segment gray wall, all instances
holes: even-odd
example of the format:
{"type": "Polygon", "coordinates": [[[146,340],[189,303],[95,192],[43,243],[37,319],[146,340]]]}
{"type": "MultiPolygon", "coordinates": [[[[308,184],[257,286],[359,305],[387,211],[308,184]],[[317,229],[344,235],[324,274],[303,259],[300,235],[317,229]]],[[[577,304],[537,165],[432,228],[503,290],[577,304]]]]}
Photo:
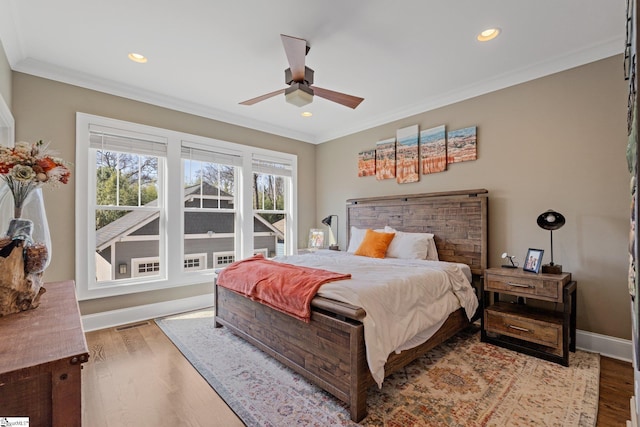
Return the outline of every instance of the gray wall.
{"type": "Polygon", "coordinates": [[[629,227],[629,175],[625,161],[627,88],[622,71],[622,57],[616,56],[354,134],[318,146],[316,163],[318,220],[329,214],[340,214],[340,246],[346,248],[345,200],[354,197],[435,192],[462,189],[485,188],[489,190],[489,262],[492,267],[501,265],[500,253],[508,251],[522,261],[528,248],[545,249],[544,262],[549,262],[550,233],[538,227],[535,221],[538,215],[548,209],[556,210],[566,215],[567,225],[554,233],[554,261],[573,274],[578,283],[578,329],[630,339],[630,314],[627,284],[629,227]],[[376,141],[395,136],[396,129],[416,124],[423,130],[444,123],[449,130],[478,125],[478,160],[450,165],[446,172],[420,177],[419,183],[397,184],[394,180],[376,181],[375,177],[357,177],[356,159],[359,151],[375,148],[376,141]]]}

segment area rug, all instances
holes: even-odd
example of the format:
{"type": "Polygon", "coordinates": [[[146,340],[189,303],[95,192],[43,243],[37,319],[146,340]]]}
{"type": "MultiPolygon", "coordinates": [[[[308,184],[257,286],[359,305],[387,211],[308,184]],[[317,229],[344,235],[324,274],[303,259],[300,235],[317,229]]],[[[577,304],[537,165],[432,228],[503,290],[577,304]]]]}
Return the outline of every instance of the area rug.
{"type": "MultiPolygon", "coordinates": [[[[570,354],[570,368],[480,342],[478,328],[472,326],[385,380],[382,389],[371,387],[367,401],[368,416],[358,425],[395,427],[418,426],[476,427],[485,426],[595,426],[597,415],[600,359],[598,354],[579,351],[570,354]]],[[[155,320],[157,324],[244,423],[249,426],[357,426],[350,420],[347,406],[256,348],[230,333],[226,328],[213,328],[213,310],[203,310],[155,320]]]]}

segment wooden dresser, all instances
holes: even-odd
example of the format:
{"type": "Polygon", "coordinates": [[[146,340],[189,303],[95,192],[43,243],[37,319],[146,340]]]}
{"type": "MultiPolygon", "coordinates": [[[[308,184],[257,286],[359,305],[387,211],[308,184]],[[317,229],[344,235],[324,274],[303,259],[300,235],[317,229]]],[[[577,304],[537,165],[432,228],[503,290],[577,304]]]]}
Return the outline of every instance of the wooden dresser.
{"type": "Polygon", "coordinates": [[[81,364],[87,361],[89,356],[81,321],[73,281],[45,283],[46,293],[42,294],[40,306],[35,309],[0,317],[0,417],[29,417],[29,426],[34,427],[46,426],[61,427],[81,426],[81,364]]]}
{"type": "Polygon", "coordinates": [[[575,352],[576,326],[576,307],[577,283],[571,280],[571,273],[553,274],[539,274],[527,272],[520,269],[490,268],[485,271],[483,303],[484,307],[482,321],[481,340],[568,366],[569,362],[569,351],[575,352]],[[501,295],[510,295],[514,301],[501,301],[501,295]],[[545,303],[552,306],[544,307],[545,303]]]}

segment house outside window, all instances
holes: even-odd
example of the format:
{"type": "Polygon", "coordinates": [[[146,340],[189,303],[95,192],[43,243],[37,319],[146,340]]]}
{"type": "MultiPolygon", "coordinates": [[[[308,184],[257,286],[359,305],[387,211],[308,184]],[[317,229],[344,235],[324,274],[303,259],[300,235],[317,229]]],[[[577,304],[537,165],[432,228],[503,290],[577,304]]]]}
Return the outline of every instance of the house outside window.
{"type": "Polygon", "coordinates": [[[214,264],[214,268],[222,268],[227,266],[235,261],[235,252],[229,251],[224,252],[214,252],[213,255],[214,264]]]}
{"type": "Polygon", "coordinates": [[[132,277],[138,277],[153,276],[159,274],[160,268],[160,261],[158,257],[152,258],[135,258],[131,259],[132,271],[132,277]]]}
{"type": "Polygon", "coordinates": [[[194,271],[206,269],[207,263],[207,256],[206,252],[201,254],[189,254],[184,256],[184,271],[194,271]]]}
{"type": "Polygon", "coordinates": [[[138,124],[78,113],[76,128],[76,275],[78,299],[82,300],[213,281],[214,270],[257,253],[273,256],[277,253],[294,253],[296,237],[295,214],[297,207],[294,195],[296,190],[296,156],[138,124]],[[255,182],[259,183],[257,200],[255,182]]]}

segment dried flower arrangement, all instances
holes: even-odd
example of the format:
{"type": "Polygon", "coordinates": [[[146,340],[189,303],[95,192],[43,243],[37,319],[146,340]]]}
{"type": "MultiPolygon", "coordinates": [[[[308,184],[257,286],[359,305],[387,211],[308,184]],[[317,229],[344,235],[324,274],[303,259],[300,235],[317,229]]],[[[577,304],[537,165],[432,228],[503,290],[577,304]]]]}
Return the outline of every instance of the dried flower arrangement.
{"type": "Polygon", "coordinates": [[[49,152],[48,145],[40,141],[34,143],[19,142],[13,147],[0,146],[0,176],[6,183],[13,197],[14,218],[10,220],[6,235],[0,237],[0,317],[5,315],[35,308],[40,304],[40,296],[46,291],[42,284],[42,275],[49,259],[49,250],[44,242],[32,242],[33,221],[21,218],[23,206],[27,198],[32,191],[45,185],[55,187],[61,184],[68,184],[70,172],[66,162],[49,152]]]}
{"type": "Polygon", "coordinates": [[[8,186],[13,196],[15,209],[14,214],[15,218],[20,218],[24,202],[31,191],[41,186],[46,185],[54,186],[68,183],[70,172],[65,161],[49,153],[47,145],[41,140],[35,143],[17,142],[14,147],[0,147],[0,174],[8,186]]]}

